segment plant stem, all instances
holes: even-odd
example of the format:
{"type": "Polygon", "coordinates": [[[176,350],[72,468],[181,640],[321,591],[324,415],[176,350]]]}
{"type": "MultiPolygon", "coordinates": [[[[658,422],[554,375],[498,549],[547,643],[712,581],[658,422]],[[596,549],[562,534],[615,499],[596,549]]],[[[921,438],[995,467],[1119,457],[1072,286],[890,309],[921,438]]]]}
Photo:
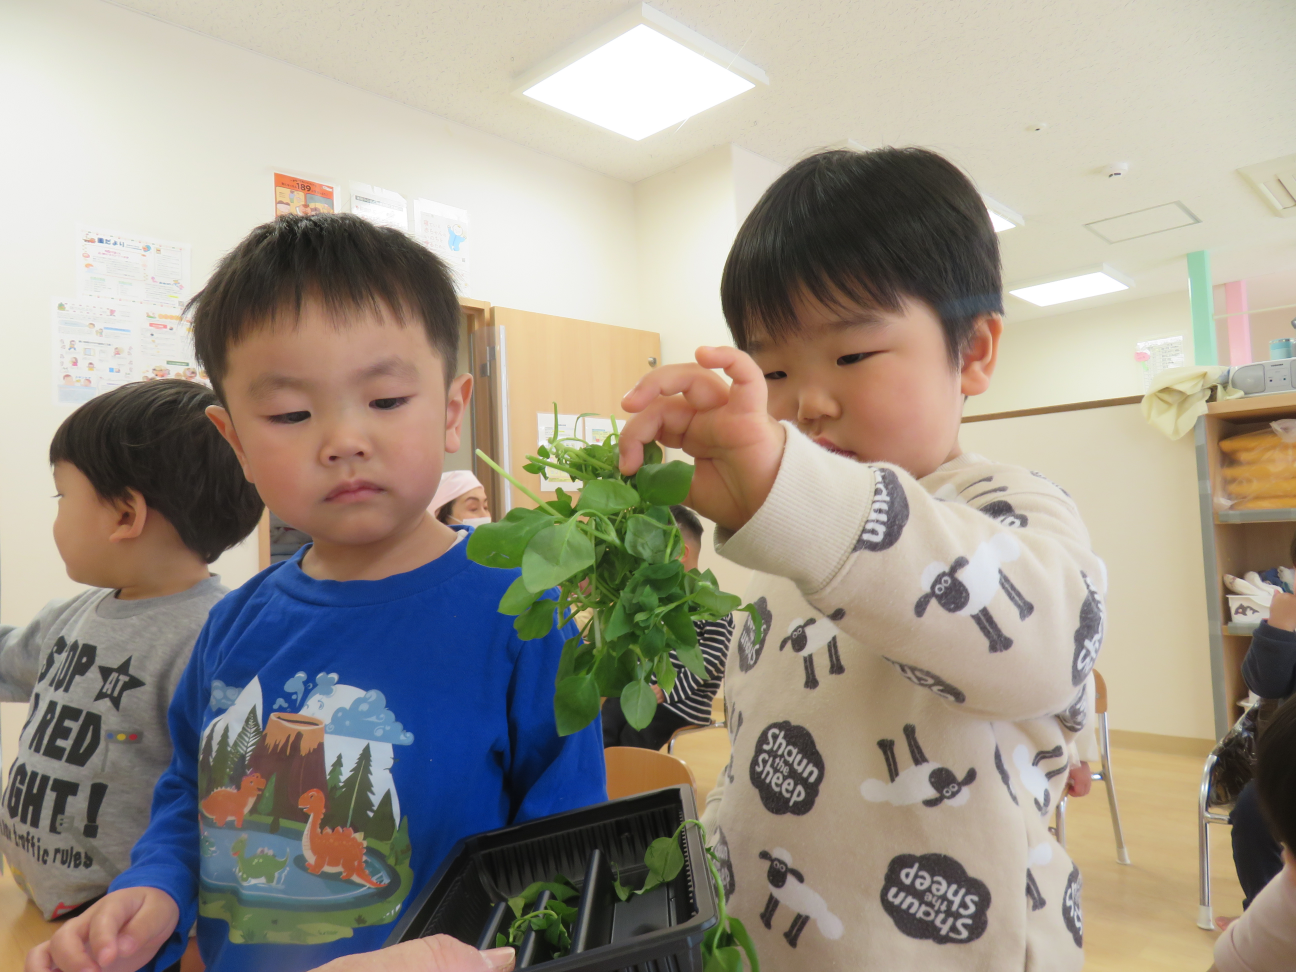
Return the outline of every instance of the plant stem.
{"type": "Polygon", "coordinates": [[[476,455],[482,459],[497,472],[518,488],[541,508],[556,517],[564,516],[553,508],[528,488],[503,469],[480,449],[476,449],[476,455]]]}

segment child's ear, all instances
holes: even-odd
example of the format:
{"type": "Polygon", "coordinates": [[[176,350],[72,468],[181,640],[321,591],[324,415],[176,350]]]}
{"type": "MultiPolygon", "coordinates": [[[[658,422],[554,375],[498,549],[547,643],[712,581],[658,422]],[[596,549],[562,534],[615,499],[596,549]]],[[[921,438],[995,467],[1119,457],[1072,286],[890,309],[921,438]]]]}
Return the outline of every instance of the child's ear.
{"type": "Polygon", "coordinates": [[[453,453],[458,451],[461,443],[461,430],[470,406],[473,384],[473,375],[465,373],[454,379],[447,390],[445,436],[445,451],[453,453]]]}
{"type": "Polygon", "coordinates": [[[137,538],[142,534],[149,512],[147,503],[140,492],[134,489],[129,489],[127,497],[123,499],[112,500],[111,504],[117,516],[115,528],[108,538],[110,542],[118,542],[137,538]]]}
{"type": "Polygon", "coordinates": [[[976,320],[960,365],[961,393],[965,396],[979,395],[987,390],[997,363],[998,346],[1003,329],[1002,317],[997,314],[985,314],[976,320]]]}
{"type": "Polygon", "coordinates": [[[249,466],[236,429],[229,413],[225,407],[216,405],[206,407],[205,413],[234,451],[247,481],[251,484],[255,482],[249,466]]]}

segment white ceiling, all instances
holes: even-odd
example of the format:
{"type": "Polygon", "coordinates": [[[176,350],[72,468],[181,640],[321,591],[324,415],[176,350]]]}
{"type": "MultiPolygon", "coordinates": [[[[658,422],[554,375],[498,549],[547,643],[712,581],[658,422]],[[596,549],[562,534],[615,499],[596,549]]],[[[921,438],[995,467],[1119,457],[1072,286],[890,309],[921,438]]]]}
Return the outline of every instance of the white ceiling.
{"type": "MultiPolygon", "coordinates": [[[[1026,226],[1001,236],[1008,285],[1104,261],[1136,279],[1134,291],[1094,301],[1117,301],[1184,288],[1184,252],[1210,249],[1217,281],[1296,267],[1296,219],[1277,219],[1234,171],[1241,166],[1296,152],[1296,2],[1286,0],[658,0],[657,8],[764,69],[771,83],[637,143],[511,96],[511,80],[629,6],[622,0],[485,0],[432,3],[403,0],[122,0],[121,4],[633,183],[730,142],[786,165],[812,149],[850,138],[866,146],[916,144],[942,151],[964,167],[987,194],[1026,216],[1026,226]],[[1082,224],[1177,200],[1201,218],[1201,224],[1123,243],[1106,244],[1082,224]],[[1129,175],[1107,180],[1097,170],[1116,160],[1130,163],[1129,175]]],[[[1072,309],[1037,310],[1011,297],[1010,316],[1022,320],[1072,309]]]]}

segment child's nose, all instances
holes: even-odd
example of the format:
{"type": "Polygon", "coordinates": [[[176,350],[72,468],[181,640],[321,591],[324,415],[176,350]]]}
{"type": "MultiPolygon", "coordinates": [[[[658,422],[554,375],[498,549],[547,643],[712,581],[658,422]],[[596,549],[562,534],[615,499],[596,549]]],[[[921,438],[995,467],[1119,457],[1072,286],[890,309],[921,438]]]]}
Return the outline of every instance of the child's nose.
{"type": "Polygon", "coordinates": [[[798,423],[805,424],[827,418],[840,418],[841,411],[835,397],[827,390],[820,387],[811,386],[802,390],[798,398],[798,423]]]}

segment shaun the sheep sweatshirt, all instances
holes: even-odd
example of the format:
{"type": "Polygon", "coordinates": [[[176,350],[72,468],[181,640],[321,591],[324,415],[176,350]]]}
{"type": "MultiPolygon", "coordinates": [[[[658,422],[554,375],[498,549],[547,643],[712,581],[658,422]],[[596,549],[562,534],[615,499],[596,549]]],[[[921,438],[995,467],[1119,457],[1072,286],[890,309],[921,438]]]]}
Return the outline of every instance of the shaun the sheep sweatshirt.
{"type": "Polygon", "coordinates": [[[315,968],[340,955],[376,950],[459,838],[606,799],[600,723],[565,738],[555,733],[553,686],[566,628],[537,641],[519,641],[510,616],[498,614],[499,597],[518,574],[470,563],[462,542],[421,568],[381,580],[342,582],[312,579],[299,567],[303,552],[262,572],[217,605],[196,644],[168,714],[176,756],[156,787],[149,827],[136,845],[131,866],[111,887],[151,886],[168,892],[180,907],[180,926],[149,967],[164,970],[179,958],[196,911],[201,956],[211,972],[292,972],[315,968]]]}
{"type": "Polygon", "coordinates": [[[729,655],[725,696],[733,757],[709,799],[705,821],[724,867],[731,912],[746,922],[768,972],[875,969],[1076,971],[1083,965],[1080,873],[1048,830],[1048,818],[1063,793],[1073,737],[1089,726],[1093,704],[1092,668],[1103,637],[1105,572],[1070,496],[1040,475],[970,455],[959,456],[919,482],[894,466],[858,463],[822,450],[790,425],[781,469],[768,501],[739,532],[716,537],[722,555],[759,571],[748,594],[765,622],[759,639],[748,619],[729,655]]]}

